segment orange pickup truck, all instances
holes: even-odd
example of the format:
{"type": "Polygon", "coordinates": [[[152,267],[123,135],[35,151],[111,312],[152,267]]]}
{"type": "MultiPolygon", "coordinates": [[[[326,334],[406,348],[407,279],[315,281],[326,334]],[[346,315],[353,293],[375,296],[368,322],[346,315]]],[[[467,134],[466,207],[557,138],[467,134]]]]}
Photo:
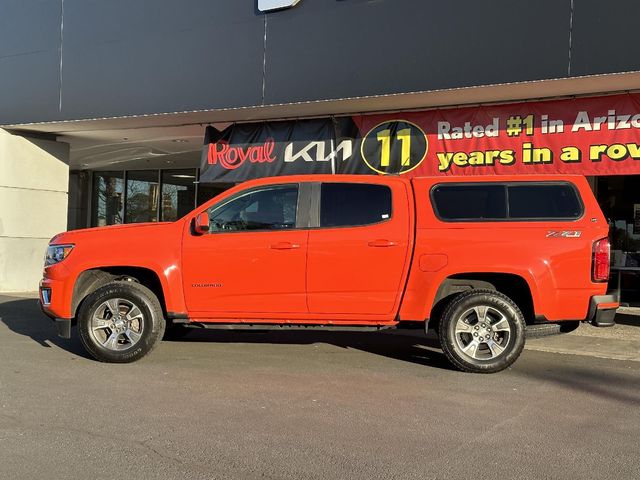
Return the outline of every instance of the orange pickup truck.
{"type": "Polygon", "coordinates": [[[618,298],[606,294],[610,254],[608,225],[584,177],[548,176],[415,178],[411,180],[392,176],[309,175],[260,179],[235,186],[174,223],[132,224],[66,232],[53,237],[48,248],[39,296],[44,312],[55,320],[59,335],[70,338],[72,322],[77,324],[81,341],[90,354],[104,362],[131,362],[144,356],[167,334],[177,334],[186,327],[227,328],[306,328],[381,329],[417,325],[436,329],[444,353],[458,369],[481,373],[498,372],[512,364],[523,350],[526,331],[540,324],[558,324],[568,331],[584,320],[599,326],[612,326],[618,298]]]}

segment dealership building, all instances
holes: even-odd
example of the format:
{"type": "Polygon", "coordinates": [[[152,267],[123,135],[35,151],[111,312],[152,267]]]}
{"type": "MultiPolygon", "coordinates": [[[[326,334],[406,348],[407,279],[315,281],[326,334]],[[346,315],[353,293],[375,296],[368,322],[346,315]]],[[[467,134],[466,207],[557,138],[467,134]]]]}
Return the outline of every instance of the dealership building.
{"type": "Polygon", "coordinates": [[[633,298],[635,267],[640,267],[640,45],[636,40],[636,20],[640,15],[640,3],[628,0],[455,1],[407,0],[7,0],[0,16],[0,292],[37,290],[45,247],[53,235],[64,230],[123,223],[173,221],[232,185],[249,178],[292,173],[338,173],[420,175],[586,174],[610,224],[614,272],[622,272],[623,295],[633,298]]]}

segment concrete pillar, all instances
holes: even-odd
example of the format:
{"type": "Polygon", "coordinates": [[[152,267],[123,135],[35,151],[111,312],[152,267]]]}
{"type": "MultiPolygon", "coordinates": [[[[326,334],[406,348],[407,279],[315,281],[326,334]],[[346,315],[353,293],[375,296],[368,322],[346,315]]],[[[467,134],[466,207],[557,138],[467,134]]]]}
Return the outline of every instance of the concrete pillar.
{"type": "Polygon", "coordinates": [[[68,162],[69,158],[69,145],[64,143],[22,136],[0,129],[0,292],[27,292],[37,290],[42,271],[44,253],[49,240],[55,234],[66,230],[69,174],[68,162]]]}

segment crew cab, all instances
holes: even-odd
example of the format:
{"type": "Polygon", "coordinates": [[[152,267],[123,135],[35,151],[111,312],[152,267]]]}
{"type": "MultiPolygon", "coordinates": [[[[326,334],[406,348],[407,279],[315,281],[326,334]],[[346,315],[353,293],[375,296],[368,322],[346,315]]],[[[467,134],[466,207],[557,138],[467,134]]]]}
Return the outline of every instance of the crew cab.
{"type": "Polygon", "coordinates": [[[300,327],[382,329],[416,325],[436,329],[443,351],[455,367],[468,372],[486,373],[499,371],[514,363],[524,347],[526,329],[541,324],[559,324],[571,329],[584,320],[599,326],[612,326],[618,299],[607,293],[610,252],[607,223],[584,176],[481,176],[406,179],[398,176],[306,175],[258,179],[237,185],[173,223],[131,224],[65,232],[53,237],[48,248],[40,291],[42,309],[55,320],[60,336],[70,338],[72,323],[77,323],[79,336],[88,353],[105,362],[131,362],[144,356],[167,334],[177,334],[185,327],[232,328],[300,327]]]}

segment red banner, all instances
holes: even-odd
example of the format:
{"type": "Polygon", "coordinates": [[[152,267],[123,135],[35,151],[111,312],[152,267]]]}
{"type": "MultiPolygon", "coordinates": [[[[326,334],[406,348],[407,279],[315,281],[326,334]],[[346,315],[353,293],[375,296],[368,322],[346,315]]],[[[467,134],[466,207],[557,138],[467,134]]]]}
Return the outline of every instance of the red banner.
{"type": "Polygon", "coordinates": [[[235,124],[220,133],[211,127],[207,128],[202,158],[201,182],[237,182],[252,178],[277,175],[312,173],[401,174],[412,176],[517,174],[571,174],[596,175],[640,174],[640,93],[607,96],[420,111],[348,116],[307,120],[235,124]]]}
{"type": "Polygon", "coordinates": [[[422,159],[410,154],[405,162],[410,176],[441,175],[505,174],[513,173],[606,175],[640,173],[640,94],[625,94],[620,95],[487,106],[374,115],[364,115],[352,117],[364,139],[361,153],[367,163],[379,164],[392,161],[385,156],[388,151],[392,155],[393,143],[400,143],[394,153],[411,152],[415,134],[403,137],[399,129],[393,129],[393,121],[413,124],[422,131],[427,140],[427,147],[422,159]],[[376,142],[379,151],[368,153],[366,146],[369,139],[376,142]]]}

